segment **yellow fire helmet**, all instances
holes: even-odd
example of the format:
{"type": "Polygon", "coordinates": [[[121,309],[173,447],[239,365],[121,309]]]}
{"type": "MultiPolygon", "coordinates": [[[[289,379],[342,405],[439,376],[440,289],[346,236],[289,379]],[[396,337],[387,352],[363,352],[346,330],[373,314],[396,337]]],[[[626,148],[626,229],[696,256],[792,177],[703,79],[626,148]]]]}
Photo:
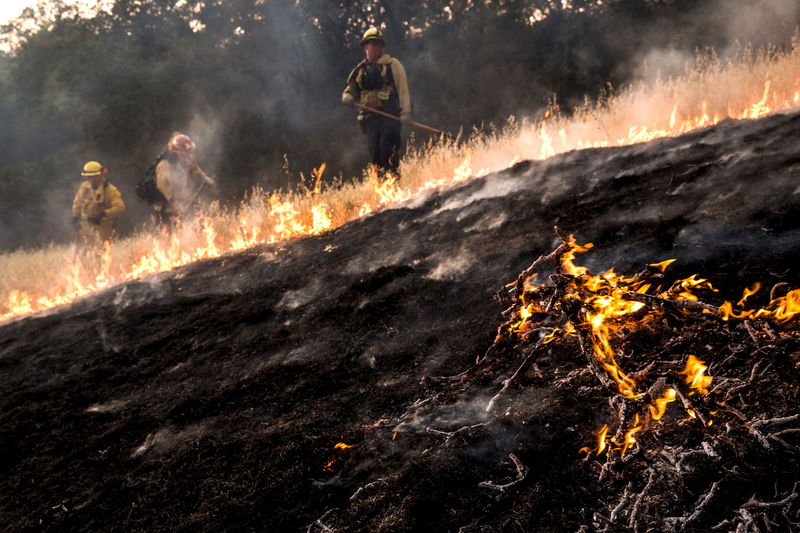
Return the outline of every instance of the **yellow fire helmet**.
{"type": "Polygon", "coordinates": [[[373,26],[367,29],[364,33],[360,42],[362,46],[369,41],[379,41],[385,44],[386,40],[382,31],[378,28],[373,26]]]}
{"type": "Polygon", "coordinates": [[[81,173],[82,176],[90,176],[103,175],[108,173],[108,168],[105,167],[100,163],[96,161],[90,161],[85,164],[81,173]]]}

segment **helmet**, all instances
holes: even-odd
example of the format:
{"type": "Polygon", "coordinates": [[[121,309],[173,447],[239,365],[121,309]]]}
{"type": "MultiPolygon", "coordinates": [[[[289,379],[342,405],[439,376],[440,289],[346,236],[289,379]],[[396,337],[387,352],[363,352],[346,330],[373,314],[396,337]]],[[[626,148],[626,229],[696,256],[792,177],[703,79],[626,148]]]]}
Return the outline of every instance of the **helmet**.
{"type": "Polygon", "coordinates": [[[104,167],[103,165],[96,161],[88,161],[84,166],[81,175],[89,177],[90,176],[103,175],[108,173],[108,168],[104,167]]]}
{"type": "Polygon", "coordinates": [[[178,132],[175,132],[168,143],[168,151],[178,155],[189,155],[195,150],[196,146],[194,142],[186,135],[178,132]]]}
{"type": "Polygon", "coordinates": [[[378,27],[372,26],[365,31],[360,42],[362,46],[368,42],[373,40],[381,42],[385,44],[386,42],[383,33],[378,27]]]}

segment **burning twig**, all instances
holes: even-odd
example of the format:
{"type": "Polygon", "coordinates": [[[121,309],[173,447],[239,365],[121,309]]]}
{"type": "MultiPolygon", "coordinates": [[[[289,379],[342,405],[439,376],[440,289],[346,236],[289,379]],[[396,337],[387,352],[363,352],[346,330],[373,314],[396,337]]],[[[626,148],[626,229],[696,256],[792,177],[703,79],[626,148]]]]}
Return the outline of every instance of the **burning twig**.
{"type": "Polygon", "coordinates": [[[517,485],[525,479],[529,471],[528,467],[522,464],[515,454],[509,452],[509,457],[515,465],[517,476],[515,480],[505,484],[497,484],[491,481],[486,481],[479,483],[479,487],[495,490],[503,493],[517,485]]]}
{"type": "Polygon", "coordinates": [[[709,425],[707,421],[701,410],[697,408],[694,404],[688,397],[683,394],[678,386],[673,384],[671,387],[676,393],[676,395],[681,402],[687,412],[690,416],[694,415],[705,426],[709,425]]]}

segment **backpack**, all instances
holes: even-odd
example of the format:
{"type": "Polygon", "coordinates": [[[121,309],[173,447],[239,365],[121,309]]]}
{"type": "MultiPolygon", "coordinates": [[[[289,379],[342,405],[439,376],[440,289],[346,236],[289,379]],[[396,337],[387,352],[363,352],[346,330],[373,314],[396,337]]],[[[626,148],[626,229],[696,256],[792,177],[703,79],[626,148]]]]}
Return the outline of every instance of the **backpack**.
{"type": "Polygon", "coordinates": [[[152,206],[164,206],[168,204],[167,200],[157,186],[156,179],[156,171],[157,165],[167,156],[166,152],[161,152],[146,172],[144,178],[137,184],[135,189],[138,197],[152,206]]]}

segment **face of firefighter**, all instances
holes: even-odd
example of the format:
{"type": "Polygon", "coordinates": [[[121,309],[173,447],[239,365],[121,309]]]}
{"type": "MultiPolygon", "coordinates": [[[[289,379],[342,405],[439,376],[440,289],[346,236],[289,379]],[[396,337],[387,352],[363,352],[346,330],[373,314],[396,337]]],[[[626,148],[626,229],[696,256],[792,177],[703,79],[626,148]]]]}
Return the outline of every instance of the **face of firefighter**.
{"type": "Polygon", "coordinates": [[[93,188],[98,188],[105,180],[105,175],[101,174],[97,174],[99,175],[94,175],[87,178],[93,188]]]}
{"type": "Polygon", "coordinates": [[[191,154],[186,153],[182,153],[180,154],[176,154],[176,159],[181,166],[186,167],[190,166],[192,161],[192,157],[191,154]]]}
{"type": "Polygon", "coordinates": [[[371,63],[375,63],[384,53],[384,43],[380,41],[376,40],[370,40],[365,43],[363,47],[367,61],[371,63]]]}

